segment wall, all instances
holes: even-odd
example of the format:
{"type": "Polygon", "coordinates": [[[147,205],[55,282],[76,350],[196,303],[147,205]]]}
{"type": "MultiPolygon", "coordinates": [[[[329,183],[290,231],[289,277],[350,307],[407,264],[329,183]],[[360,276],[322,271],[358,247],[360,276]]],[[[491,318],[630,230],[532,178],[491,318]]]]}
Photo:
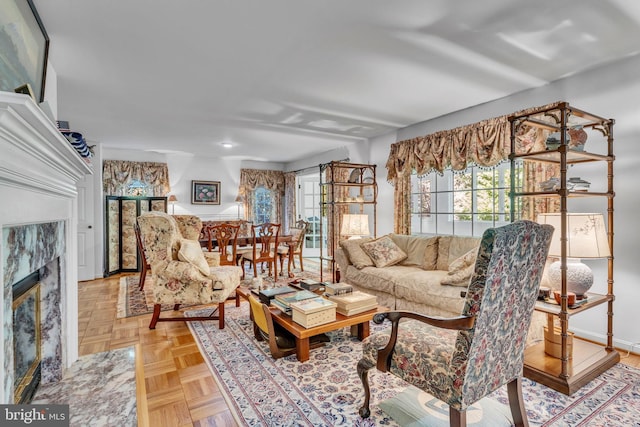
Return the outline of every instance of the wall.
{"type": "MultiPolygon", "coordinates": [[[[637,184],[640,180],[640,170],[638,166],[640,158],[640,105],[637,101],[640,97],[640,80],[637,72],[640,68],[640,56],[637,55],[615,63],[557,81],[551,84],[410,126],[397,132],[397,139],[390,135],[372,140],[372,159],[383,172],[386,159],[384,155],[385,147],[388,155],[388,144],[393,142],[473,123],[485,119],[560,100],[568,101],[573,106],[601,116],[615,119],[614,136],[614,150],[616,157],[614,169],[615,206],[614,219],[615,240],[614,249],[614,292],[617,298],[614,304],[614,336],[616,346],[626,349],[633,343],[640,341],[640,334],[635,326],[636,302],[640,300],[640,264],[637,260],[638,231],[636,217],[637,184]]],[[[604,342],[606,334],[606,306],[602,305],[571,318],[570,326],[578,335],[604,342]]],[[[601,260],[586,261],[593,268],[595,276],[594,292],[606,293],[606,262],[601,260]]],[[[606,213],[606,201],[586,200],[580,204],[569,205],[573,208],[606,213]]],[[[380,187],[379,207],[384,210],[393,203],[393,192],[388,190],[384,179],[379,179],[380,187]]],[[[600,173],[587,173],[583,175],[581,170],[581,176],[594,184],[607,178],[600,173]]],[[[382,219],[393,218],[386,212],[379,216],[379,229],[383,230],[388,226],[382,223],[382,219]]],[[[634,351],[638,351],[640,346],[635,346],[634,351]]]]}

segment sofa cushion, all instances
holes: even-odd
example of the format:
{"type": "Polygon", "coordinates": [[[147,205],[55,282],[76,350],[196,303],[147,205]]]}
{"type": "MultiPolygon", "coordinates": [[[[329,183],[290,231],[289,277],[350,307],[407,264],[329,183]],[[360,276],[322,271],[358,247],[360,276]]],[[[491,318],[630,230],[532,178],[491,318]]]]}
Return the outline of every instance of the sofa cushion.
{"type": "Polygon", "coordinates": [[[389,235],[387,235],[372,241],[362,244],[361,247],[373,261],[377,268],[381,268],[397,264],[401,261],[407,258],[407,253],[402,250],[399,246],[395,244],[389,235]]]}
{"type": "Polygon", "coordinates": [[[339,244],[346,254],[351,264],[353,264],[356,268],[361,269],[368,266],[374,266],[375,264],[371,259],[364,251],[361,247],[362,244],[369,242],[374,239],[368,237],[367,238],[355,239],[342,240],[339,244]]]}
{"type": "Polygon", "coordinates": [[[186,239],[180,239],[180,248],[178,254],[178,260],[190,263],[198,269],[204,276],[209,276],[210,272],[210,268],[204,254],[198,241],[186,239]]]}
{"type": "Polygon", "coordinates": [[[467,287],[475,268],[475,263],[478,251],[478,248],[473,248],[451,263],[449,269],[447,276],[443,278],[441,283],[444,285],[460,286],[467,287]]]}
{"type": "Polygon", "coordinates": [[[426,270],[432,270],[436,267],[438,252],[438,236],[433,237],[404,235],[398,234],[389,234],[392,239],[408,256],[398,264],[403,265],[420,267],[426,270]]]}
{"type": "Polygon", "coordinates": [[[444,270],[448,271],[450,264],[455,260],[470,250],[479,246],[480,241],[480,237],[448,236],[440,236],[438,243],[438,257],[436,269],[439,270],[444,270]]]}

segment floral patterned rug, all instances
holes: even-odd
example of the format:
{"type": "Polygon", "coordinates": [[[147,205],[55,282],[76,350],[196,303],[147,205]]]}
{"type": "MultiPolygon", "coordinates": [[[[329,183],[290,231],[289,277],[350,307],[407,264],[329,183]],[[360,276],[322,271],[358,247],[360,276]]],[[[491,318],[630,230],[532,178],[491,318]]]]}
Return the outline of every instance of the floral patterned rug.
{"type": "MultiPolygon", "coordinates": [[[[372,370],[369,375],[372,395],[371,418],[364,420],[357,415],[363,400],[363,390],[356,371],[356,365],[361,356],[361,343],[349,335],[349,328],[329,333],[331,342],[320,348],[312,350],[309,361],[300,364],[293,355],[276,360],[271,357],[266,343],[254,340],[248,304],[244,301],[239,308],[229,307],[226,313],[227,325],[220,331],[213,322],[189,322],[189,327],[240,426],[363,426],[386,425],[435,426],[448,424],[448,407],[439,404],[429,395],[410,387],[395,377],[372,370]]],[[[572,396],[567,396],[525,378],[523,388],[530,426],[636,426],[640,417],[640,370],[619,364],[582,388],[572,396]]],[[[468,410],[468,426],[484,426],[511,425],[505,386],[468,410]]],[[[372,333],[386,326],[371,324],[372,333]]],[[[195,315],[196,309],[186,313],[195,315]]]]}
{"type": "MultiPolygon", "coordinates": [[[[120,282],[117,311],[117,318],[121,318],[141,315],[153,312],[153,301],[152,297],[153,281],[150,273],[148,273],[145,282],[144,291],[139,291],[139,274],[130,275],[121,277],[120,282]]],[[[293,275],[298,278],[307,278],[319,280],[319,262],[313,259],[304,258],[304,264],[305,272],[301,271],[297,262],[296,264],[297,268],[292,268],[293,275]]],[[[288,282],[292,280],[286,275],[287,267],[287,260],[285,260],[284,267],[285,275],[279,275],[277,282],[273,284],[273,278],[264,273],[263,278],[264,282],[270,286],[284,286],[288,282]]],[[[245,284],[250,284],[253,277],[253,269],[247,263],[245,273],[245,284]]],[[[172,310],[174,305],[166,304],[162,306],[162,311],[172,310]]],[[[325,278],[330,276],[330,272],[325,272],[325,278]]]]}

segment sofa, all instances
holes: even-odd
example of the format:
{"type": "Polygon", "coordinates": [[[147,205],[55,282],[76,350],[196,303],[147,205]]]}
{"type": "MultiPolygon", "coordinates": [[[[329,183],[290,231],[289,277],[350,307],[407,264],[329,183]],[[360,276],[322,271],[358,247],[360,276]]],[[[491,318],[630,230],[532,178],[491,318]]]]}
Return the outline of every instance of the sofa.
{"type": "MultiPolygon", "coordinates": [[[[480,237],[450,236],[409,236],[390,233],[378,239],[367,238],[341,241],[334,254],[334,258],[340,271],[341,282],[351,284],[353,288],[377,296],[378,303],[394,310],[411,311],[431,316],[449,317],[458,316],[462,311],[465,300],[460,293],[466,290],[475,266],[475,260],[480,241],[480,237]]],[[[544,319],[543,313],[534,313],[534,318],[527,343],[531,344],[542,339],[542,326],[544,319]]]]}
{"type": "Polygon", "coordinates": [[[448,236],[410,236],[395,234],[390,234],[377,240],[390,239],[402,252],[394,264],[378,267],[375,262],[363,248],[369,245],[376,252],[390,252],[387,248],[372,246],[374,239],[368,238],[342,241],[335,254],[335,259],[340,270],[341,281],[350,284],[356,289],[378,296],[378,303],[394,310],[407,310],[434,316],[457,316],[462,311],[464,300],[461,296],[461,291],[465,290],[472,271],[470,269],[467,279],[453,280],[450,274],[450,265],[464,255],[468,255],[470,251],[474,255],[468,262],[475,262],[475,255],[480,239],[476,237],[448,236]]]}

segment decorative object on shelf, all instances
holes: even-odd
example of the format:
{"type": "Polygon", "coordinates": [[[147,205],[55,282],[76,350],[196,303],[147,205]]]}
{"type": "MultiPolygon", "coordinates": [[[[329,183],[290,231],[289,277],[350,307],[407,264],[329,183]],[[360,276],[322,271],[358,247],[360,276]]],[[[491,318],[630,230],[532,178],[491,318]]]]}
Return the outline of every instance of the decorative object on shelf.
{"type": "Polygon", "coordinates": [[[351,239],[364,237],[370,235],[369,224],[369,218],[367,214],[344,214],[342,218],[342,224],[340,232],[341,236],[346,236],[351,239]]]}
{"type": "Polygon", "coordinates": [[[588,191],[590,184],[591,183],[578,177],[573,177],[568,179],[567,184],[567,189],[570,191],[588,191]]]}
{"type": "Polygon", "coordinates": [[[570,141],[568,141],[569,147],[574,150],[580,151],[584,151],[584,147],[586,143],[588,136],[587,132],[583,128],[582,126],[576,126],[568,130],[568,133],[570,137],[570,141]]]}
{"type": "Polygon", "coordinates": [[[192,180],[191,204],[207,204],[220,205],[220,181],[204,181],[192,180]]]}
{"type": "Polygon", "coordinates": [[[169,196],[168,201],[171,204],[172,208],[172,215],[176,214],[175,213],[175,203],[178,201],[176,196],[172,194],[172,195],[169,196]]]}
{"type": "MultiPolygon", "coordinates": [[[[545,142],[546,149],[549,150],[554,150],[558,148],[561,144],[561,136],[560,132],[554,132],[550,134],[549,135],[545,142]]],[[[568,132],[566,134],[565,132],[565,137],[567,144],[568,144],[570,140],[570,136],[568,132]]]]}
{"type": "Polygon", "coordinates": [[[351,172],[348,179],[348,183],[360,183],[360,175],[362,172],[363,171],[359,168],[354,168],[351,172]]]}
{"type": "Polygon", "coordinates": [[[0,91],[10,91],[20,89],[27,83],[32,89],[33,97],[37,103],[44,101],[44,93],[49,43],[48,36],[32,0],[7,0],[2,3],[2,25],[3,29],[0,33],[0,42],[3,47],[0,57],[0,67],[2,74],[0,81],[0,91]]]}
{"type": "MultiPolygon", "coordinates": [[[[590,268],[581,262],[580,258],[605,258],[610,256],[610,251],[603,215],[594,213],[566,213],[567,240],[566,245],[566,291],[575,293],[577,300],[583,299],[593,283],[593,274],[590,268]]],[[[544,224],[552,224],[555,229],[548,256],[561,257],[561,235],[562,213],[546,213],[538,215],[537,222],[544,224]]],[[[558,285],[561,283],[561,261],[555,261],[549,268],[549,276],[552,282],[558,285]]]]}
{"type": "Polygon", "coordinates": [[[554,191],[558,189],[560,185],[560,181],[559,178],[553,177],[549,179],[540,183],[539,184],[540,190],[543,191],[554,191]]]}

